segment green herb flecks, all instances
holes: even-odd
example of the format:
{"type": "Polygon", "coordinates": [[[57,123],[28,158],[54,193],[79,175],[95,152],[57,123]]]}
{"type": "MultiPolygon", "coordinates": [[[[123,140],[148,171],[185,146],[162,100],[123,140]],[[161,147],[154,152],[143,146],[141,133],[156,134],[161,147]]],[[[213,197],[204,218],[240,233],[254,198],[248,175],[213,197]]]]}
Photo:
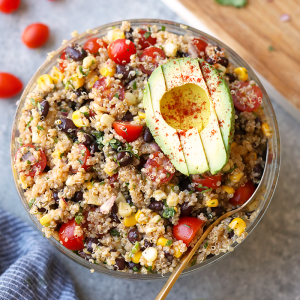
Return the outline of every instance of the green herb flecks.
{"type": "Polygon", "coordinates": [[[226,6],[235,6],[233,7],[239,8],[243,7],[247,4],[247,0],[215,0],[218,4],[226,6]]]}
{"type": "Polygon", "coordinates": [[[234,171],[238,166],[235,164],[234,165],[232,168],[225,172],[223,173],[230,173],[234,171]]]}
{"type": "Polygon", "coordinates": [[[140,272],[140,268],[139,270],[135,265],[132,270],[135,272],[140,272]]]}
{"type": "Polygon", "coordinates": [[[132,87],[135,91],[137,89],[137,85],[135,80],[132,86],[132,87]]]}
{"type": "Polygon", "coordinates": [[[77,159],[77,160],[82,166],[83,162],[81,159],[77,159]]]}
{"type": "Polygon", "coordinates": [[[162,217],[166,219],[173,217],[174,217],[174,216],[176,213],[175,209],[170,207],[167,207],[163,212],[163,213],[162,217]]]}
{"type": "Polygon", "coordinates": [[[129,256],[130,257],[134,256],[134,254],[138,251],[139,247],[139,242],[135,242],[135,244],[131,250],[129,256]]]}
{"type": "Polygon", "coordinates": [[[271,52],[276,50],[271,44],[268,48],[269,51],[271,52]]]}
{"type": "Polygon", "coordinates": [[[166,29],[165,25],[164,27],[163,25],[160,30],[157,31],[165,31],[166,29]]]}
{"type": "Polygon", "coordinates": [[[89,112],[82,112],[84,115],[85,116],[89,117],[90,116],[89,112]]]}
{"type": "Polygon", "coordinates": [[[104,181],[102,182],[100,182],[99,185],[103,185],[107,182],[104,181]]]}
{"type": "Polygon", "coordinates": [[[29,207],[31,208],[36,200],[36,198],[31,199],[28,203],[29,207]]]}
{"type": "Polygon", "coordinates": [[[191,262],[191,266],[194,266],[196,264],[197,258],[196,258],[191,262]]]}
{"type": "Polygon", "coordinates": [[[204,245],[205,250],[208,246],[208,240],[204,245]]]}
{"type": "Polygon", "coordinates": [[[30,121],[26,124],[26,128],[27,128],[31,125],[30,124],[33,119],[33,117],[30,117],[30,121]]]}
{"type": "Polygon", "coordinates": [[[171,240],[167,240],[169,241],[164,245],[167,246],[171,246],[172,245],[172,241],[171,240]]]}
{"type": "Polygon", "coordinates": [[[190,226],[185,224],[182,225],[189,228],[190,228],[190,226]]]}
{"type": "Polygon", "coordinates": [[[118,165],[119,167],[120,165],[120,164],[115,157],[113,159],[118,165]]]}
{"type": "Polygon", "coordinates": [[[120,234],[115,228],[112,228],[110,231],[110,235],[113,236],[118,236],[119,238],[120,234]]]}
{"type": "Polygon", "coordinates": [[[228,226],[227,228],[228,232],[231,232],[233,230],[228,226]]]}
{"type": "Polygon", "coordinates": [[[78,225],[82,222],[83,218],[83,216],[79,214],[80,215],[76,215],[75,217],[75,221],[78,225]]]}
{"type": "Polygon", "coordinates": [[[83,76],[84,77],[88,76],[90,69],[89,67],[86,73],[83,72],[83,70],[82,66],[79,66],[79,70],[80,72],[83,76]]]}
{"type": "Polygon", "coordinates": [[[119,93],[116,93],[114,96],[114,97],[119,99],[119,93]]]}
{"type": "Polygon", "coordinates": [[[146,267],[148,266],[144,266],[148,271],[149,272],[153,274],[156,274],[156,272],[152,270],[152,266],[146,267]]]}
{"type": "Polygon", "coordinates": [[[120,150],[123,151],[130,153],[138,159],[140,159],[139,155],[133,152],[135,151],[132,150],[132,146],[127,142],[126,143],[126,149],[124,150],[120,150]]]}
{"type": "Polygon", "coordinates": [[[29,160],[27,160],[27,164],[30,165],[31,165],[31,161],[29,160]]]}
{"type": "Polygon", "coordinates": [[[44,130],[44,128],[43,127],[38,125],[37,128],[40,130],[44,130]]]}
{"type": "Polygon", "coordinates": [[[145,32],[144,37],[146,40],[151,36],[151,32],[145,32]]]}
{"type": "Polygon", "coordinates": [[[30,101],[33,106],[37,106],[37,105],[36,101],[32,98],[30,98],[30,101]]]}

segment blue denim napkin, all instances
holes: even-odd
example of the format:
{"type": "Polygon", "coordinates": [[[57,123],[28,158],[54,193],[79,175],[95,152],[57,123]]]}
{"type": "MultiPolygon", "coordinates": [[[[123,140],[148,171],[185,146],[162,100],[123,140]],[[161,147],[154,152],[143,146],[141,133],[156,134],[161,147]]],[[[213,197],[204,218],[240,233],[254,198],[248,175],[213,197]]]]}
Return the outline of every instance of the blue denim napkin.
{"type": "Polygon", "coordinates": [[[67,271],[57,258],[52,247],[46,239],[42,237],[40,233],[36,231],[25,223],[0,208],[0,299],[6,300],[15,299],[37,300],[41,299],[46,300],[78,300],[71,277],[67,271]]]}

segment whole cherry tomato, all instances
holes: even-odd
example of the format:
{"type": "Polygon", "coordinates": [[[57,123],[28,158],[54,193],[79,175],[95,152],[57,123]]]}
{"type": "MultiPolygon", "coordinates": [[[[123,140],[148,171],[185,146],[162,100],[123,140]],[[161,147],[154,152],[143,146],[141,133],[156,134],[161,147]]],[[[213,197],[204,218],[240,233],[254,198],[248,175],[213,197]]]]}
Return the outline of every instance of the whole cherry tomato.
{"type": "Polygon", "coordinates": [[[201,53],[202,51],[205,55],[205,50],[208,44],[204,41],[198,38],[194,38],[192,42],[195,47],[197,53],[199,57],[201,57],[201,53]]]}
{"type": "Polygon", "coordinates": [[[0,0],[0,11],[7,14],[11,13],[15,11],[19,8],[21,0],[0,0]]]}
{"type": "Polygon", "coordinates": [[[59,232],[59,237],[60,241],[64,247],[65,246],[68,249],[74,251],[82,250],[84,247],[83,237],[81,236],[79,237],[74,235],[75,227],[79,225],[75,222],[75,219],[73,219],[68,222],[69,223],[65,223],[60,227],[59,232]]]}
{"type": "Polygon", "coordinates": [[[111,43],[108,47],[108,54],[111,60],[118,64],[125,64],[130,62],[130,56],[136,53],[136,49],[134,43],[129,40],[125,39],[118,39],[111,43]]]}
{"type": "Polygon", "coordinates": [[[234,196],[229,201],[229,203],[235,206],[241,205],[245,203],[253,194],[254,193],[256,188],[255,187],[251,181],[249,181],[245,183],[246,184],[240,187],[240,188],[236,190],[234,196]]]}
{"type": "Polygon", "coordinates": [[[23,86],[22,82],[19,79],[13,75],[9,73],[0,72],[0,98],[8,98],[12,97],[16,95],[22,90],[23,86]]]}
{"type": "Polygon", "coordinates": [[[86,41],[83,47],[86,51],[88,51],[92,54],[97,54],[100,47],[101,48],[107,48],[107,46],[108,46],[106,42],[99,38],[90,38],[90,39],[86,41]]]}
{"type": "Polygon", "coordinates": [[[113,97],[117,97],[118,99],[123,101],[125,97],[125,94],[124,89],[120,84],[117,88],[116,90],[115,87],[113,92],[111,89],[111,85],[110,87],[107,83],[107,79],[106,77],[102,77],[94,83],[93,88],[100,89],[101,87],[103,97],[107,98],[112,101],[113,97]]]}
{"type": "Polygon", "coordinates": [[[181,219],[180,217],[178,224],[173,227],[173,233],[174,237],[178,240],[182,240],[188,247],[189,245],[197,234],[200,228],[204,225],[204,221],[199,219],[195,217],[182,217],[181,219]]]}
{"type": "Polygon", "coordinates": [[[146,30],[141,29],[140,28],[139,33],[141,36],[141,37],[138,42],[141,47],[142,50],[150,46],[152,46],[156,44],[156,38],[152,38],[151,36],[151,32],[146,32],[146,30]]]}
{"type": "MultiPolygon", "coordinates": [[[[88,158],[91,156],[90,152],[84,144],[79,144],[78,147],[82,155],[81,162],[80,161],[81,167],[85,170],[86,170],[90,167],[87,162],[88,158]]],[[[73,170],[72,168],[72,173],[76,173],[79,171],[77,170],[73,170]]]]}
{"type": "Polygon", "coordinates": [[[36,23],[29,25],[24,31],[22,35],[22,40],[25,45],[30,48],[37,48],[42,46],[47,42],[49,35],[50,31],[48,26],[40,23],[36,23]]]}
{"type": "Polygon", "coordinates": [[[146,67],[142,64],[140,64],[140,69],[145,73],[149,75],[151,75],[153,71],[157,68],[159,64],[159,60],[163,60],[166,59],[166,56],[163,50],[159,48],[153,47],[148,47],[150,48],[146,48],[142,53],[139,58],[141,62],[146,62],[151,65],[146,67]]]}
{"type": "Polygon", "coordinates": [[[213,176],[199,175],[202,177],[196,178],[195,177],[191,180],[195,183],[198,184],[195,188],[200,192],[205,190],[208,188],[216,189],[218,186],[218,182],[222,181],[222,175],[211,175],[213,176]]]}
{"type": "MultiPolygon", "coordinates": [[[[62,73],[63,73],[65,69],[64,64],[64,62],[60,62],[62,63],[59,63],[59,68],[62,73]]],[[[65,60],[66,59],[66,55],[65,51],[63,52],[62,53],[60,57],[60,59],[65,60]]]]}
{"type": "MultiPolygon", "coordinates": [[[[244,111],[251,112],[257,109],[260,105],[262,101],[263,95],[261,90],[258,86],[254,85],[256,86],[251,86],[250,90],[246,90],[248,91],[246,92],[238,90],[232,95],[234,106],[241,111],[244,111]],[[246,97],[247,101],[246,103],[241,103],[241,98],[245,99],[246,97]]],[[[251,84],[248,82],[242,82],[237,85],[237,89],[245,88],[243,87],[247,87],[251,84]]]]}
{"type": "Polygon", "coordinates": [[[117,121],[113,123],[113,127],[118,135],[122,136],[127,142],[131,142],[135,140],[140,136],[143,129],[143,125],[137,125],[133,124],[129,121],[117,121]]]}

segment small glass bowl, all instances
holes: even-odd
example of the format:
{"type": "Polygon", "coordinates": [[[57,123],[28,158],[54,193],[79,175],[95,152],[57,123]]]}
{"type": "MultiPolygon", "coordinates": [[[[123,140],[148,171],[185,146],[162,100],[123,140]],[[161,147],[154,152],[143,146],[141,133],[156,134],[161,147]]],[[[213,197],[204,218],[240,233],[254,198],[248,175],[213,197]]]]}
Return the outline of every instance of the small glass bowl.
{"type": "MultiPolygon", "coordinates": [[[[268,156],[264,173],[258,194],[259,199],[261,199],[255,220],[248,226],[247,231],[249,235],[261,219],[270,203],[277,183],[279,173],[280,161],[280,141],[278,125],[274,111],[270,100],[262,84],[248,64],[231,49],[220,41],[201,31],[175,22],[162,20],[150,19],[134,19],[129,21],[133,27],[139,27],[143,25],[157,25],[158,27],[165,26],[167,31],[180,35],[188,34],[192,36],[199,37],[214,45],[217,45],[225,49],[229,56],[230,61],[236,66],[245,67],[248,71],[249,77],[255,81],[261,89],[263,93],[263,103],[264,111],[272,131],[272,136],[268,141],[268,156]]],[[[17,140],[19,134],[17,125],[25,100],[27,94],[33,91],[38,77],[50,71],[53,66],[57,64],[57,60],[65,48],[71,43],[75,43],[84,44],[90,37],[100,37],[106,34],[110,30],[116,27],[120,27],[123,21],[120,21],[100,26],[94,29],[98,33],[93,34],[83,33],[68,42],[55,51],[52,59],[47,59],[40,67],[31,79],[24,91],[21,97],[12,126],[11,147],[11,164],[15,185],[22,203],[29,216],[41,232],[43,227],[36,218],[29,213],[30,210],[24,195],[24,192],[18,182],[18,175],[13,166],[15,154],[19,146],[17,140]]],[[[104,274],[119,278],[131,280],[146,280],[151,281],[166,278],[170,275],[166,273],[163,278],[160,274],[134,274],[126,273],[110,270],[100,265],[90,263],[77,255],[60,244],[60,243],[51,236],[50,242],[70,259],[83,266],[104,274]]],[[[183,271],[182,276],[198,271],[215,263],[230,252],[220,254],[202,262],[183,271]]],[[[232,245],[234,248],[239,245],[236,243],[232,245]]]]}

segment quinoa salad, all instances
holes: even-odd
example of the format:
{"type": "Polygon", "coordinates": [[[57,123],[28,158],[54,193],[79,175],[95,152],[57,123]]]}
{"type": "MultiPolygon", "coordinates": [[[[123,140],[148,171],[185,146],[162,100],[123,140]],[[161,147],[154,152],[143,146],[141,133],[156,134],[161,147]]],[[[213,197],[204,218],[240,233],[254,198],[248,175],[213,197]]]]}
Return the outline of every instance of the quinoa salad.
{"type": "MultiPolygon", "coordinates": [[[[14,159],[14,167],[18,174],[18,182],[22,188],[32,215],[36,217],[43,226],[43,233],[48,239],[52,236],[64,246],[92,264],[97,264],[120,272],[148,274],[172,272],[188,248],[193,246],[205,229],[221,215],[245,203],[255,191],[262,177],[266,162],[267,141],[272,135],[261,105],[263,94],[258,85],[250,78],[245,68],[233,65],[224,49],[198,36],[178,35],[168,32],[166,27],[157,25],[134,27],[125,20],[120,27],[111,29],[105,36],[89,38],[84,44],[68,44],[49,73],[39,77],[34,90],[27,95],[18,124],[19,135],[17,139],[19,146],[14,159]],[[221,103],[225,105],[224,122],[228,122],[228,128],[223,125],[217,106],[210,106],[207,116],[202,115],[204,110],[183,106],[187,104],[181,90],[179,99],[165,94],[183,85],[173,86],[168,79],[181,69],[180,80],[196,77],[196,68],[202,90],[194,90],[193,97],[199,92],[199,99],[207,103],[215,96],[210,79],[216,78],[222,99],[221,103]],[[210,140],[206,143],[204,133],[213,115],[217,121],[216,128],[209,133],[219,134],[221,146],[216,154],[210,140]],[[182,111],[201,124],[175,130],[176,118],[182,111]],[[189,141],[186,133],[190,129],[197,133],[190,149],[182,141],[189,141]],[[161,115],[156,112],[155,103],[160,103],[161,115]],[[184,77],[183,73],[188,67],[189,76],[184,77]],[[158,94],[159,86],[164,86],[163,92],[158,94]],[[176,137],[168,135],[173,129],[176,137]],[[169,104],[175,99],[175,105],[169,104]]],[[[211,231],[192,259],[190,265],[198,264],[215,256],[233,250],[233,244],[242,242],[247,236],[246,228],[256,217],[259,204],[255,199],[245,210],[225,219],[211,231]]]]}

